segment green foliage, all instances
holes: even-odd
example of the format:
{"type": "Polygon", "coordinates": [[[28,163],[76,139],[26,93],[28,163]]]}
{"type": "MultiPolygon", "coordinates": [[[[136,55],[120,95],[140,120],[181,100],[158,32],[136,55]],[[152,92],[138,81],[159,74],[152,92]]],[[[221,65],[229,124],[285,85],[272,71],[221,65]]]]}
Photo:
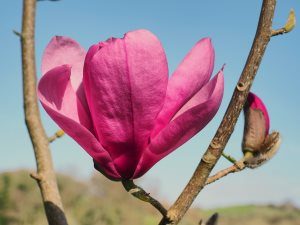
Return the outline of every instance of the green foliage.
{"type": "Polygon", "coordinates": [[[1,186],[0,193],[0,210],[4,210],[4,209],[8,208],[10,200],[9,197],[10,181],[10,177],[7,175],[3,175],[1,178],[1,183],[0,188],[1,186]]]}
{"type": "MultiPolygon", "coordinates": [[[[58,180],[59,186],[68,218],[69,224],[76,225],[116,225],[120,224],[125,225],[156,225],[161,218],[159,213],[149,205],[134,198],[126,192],[120,183],[107,180],[101,174],[97,173],[88,181],[77,181],[70,177],[65,175],[59,175],[58,180]]],[[[39,190],[34,180],[29,177],[29,172],[25,171],[17,171],[19,172],[4,173],[0,174],[0,225],[47,225],[39,190]]],[[[191,209],[182,222],[181,225],[196,225],[202,216],[206,219],[216,211],[220,214],[219,225],[237,225],[241,224],[246,225],[267,225],[271,224],[282,225],[300,225],[300,211],[292,207],[258,206],[237,206],[204,211],[197,209],[191,209]]],[[[155,196],[155,192],[150,193],[155,196]]]]}

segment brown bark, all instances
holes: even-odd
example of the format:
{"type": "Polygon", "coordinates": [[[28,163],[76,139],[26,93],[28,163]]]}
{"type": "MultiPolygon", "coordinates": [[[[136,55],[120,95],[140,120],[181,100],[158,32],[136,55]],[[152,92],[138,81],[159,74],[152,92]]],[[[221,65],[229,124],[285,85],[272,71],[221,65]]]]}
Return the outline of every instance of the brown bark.
{"type": "Polygon", "coordinates": [[[49,148],[49,142],[41,122],[36,93],[36,76],[35,53],[34,32],[35,34],[35,20],[36,0],[23,0],[23,7],[22,30],[20,36],[21,40],[22,52],[23,88],[24,112],[26,125],[28,130],[34,151],[37,167],[37,173],[31,175],[36,180],[40,188],[45,210],[49,225],[67,225],[67,221],[63,211],[63,208],[57,185],[55,174],[53,169],[52,160],[49,148]]]}
{"type": "Polygon", "coordinates": [[[245,66],[243,70],[226,112],[220,125],[216,133],[189,182],[174,204],[169,209],[166,217],[161,220],[160,225],[169,224],[178,224],[199,193],[204,187],[208,177],[221,155],[233,131],[238,118],[247,98],[251,86],[271,36],[271,31],[272,21],[276,4],[276,0],[263,0],[257,31],[245,66]]]}
{"type": "Polygon", "coordinates": [[[243,159],[237,162],[233,165],[216,173],[216,174],[208,178],[205,185],[211,184],[212,183],[228,175],[228,174],[238,172],[244,170],[246,167],[244,163],[244,157],[243,159]]]}

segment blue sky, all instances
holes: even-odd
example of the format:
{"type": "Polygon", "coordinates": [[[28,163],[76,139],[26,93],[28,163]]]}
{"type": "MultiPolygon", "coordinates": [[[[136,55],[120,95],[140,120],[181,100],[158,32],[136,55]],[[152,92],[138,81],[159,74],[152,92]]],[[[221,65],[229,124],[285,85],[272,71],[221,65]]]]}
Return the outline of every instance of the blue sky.
{"type": "MultiPolygon", "coordinates": [[[[168,58],[169,67],[171,73],[190,49],[199,39],[208,36],[212,38],[216,53],[215,74],[225,62],[225,95],[220,109],[214,120],[201,132],[190,141],[160,162],[140,180],[147,190],[157,185],[161,197],[174,201],[192,174],[222,118],[244,64],[253,40],[260,10],[260,1],[240,1],[236,0],[222,1],[199,1],[195,0],[185,1],[158,0],[146,1],[96,1],[63,0],[58,2],[39,2],[37,10],[36,47],[38,74],[40,78],[40,59],[45,46],[54,35],[67,35],[81,43],[86,49],[92,44],[111,36],[120,37],[127,31],[142,28],[148,29],[157,35],[163,44],[168,58]]],[[[289,34],[272,38],[258,73],[252,90],[263,99],[269,110],[271,121],[271,129],[280,131],[283,139],[280,151],[271,162],[256,170],[249,170],[230,176],[207,187],[196,200],[197,205],[209,207],[251,203],[278,203],[286,201],[292,201],[300,205],[300,151],[298,142],[300,138],[300,120],[299,116],[300,106],[300,96],[299,91],[300,77],[298,66],[300,55],[300,29],[297,28],[289,34]]],[[[0,11],[0,85],[1,118],[0,135],[0,171],[12,170],[22,168],[35,169],[34,157],[24,122],[22,96],[21,64],[19,40],[11,31],[21,29],[21,18],[22,2],[18,0],[3,2],[0,11]]],[[[80,178],[85,178],[95,171],[90,157],[69,137],[64,137],[51,145],[55,167],[58,171],[75,174],[80,178]]],[[[294,7],[296,14],[300,15],[300,2],[295,0],[278,1],[273,25],[276,29],[285,23],[290,8],[294,7]]],[[[241,154],[240,147],[244,122],[241,117],[225,151],[239,158],[241,154]]],[[[42,109],[42,118],[48,134],[53,134],[58,128],[42,109]]],[[[230,165],[222,158],[214,171],[230,165]]]]}

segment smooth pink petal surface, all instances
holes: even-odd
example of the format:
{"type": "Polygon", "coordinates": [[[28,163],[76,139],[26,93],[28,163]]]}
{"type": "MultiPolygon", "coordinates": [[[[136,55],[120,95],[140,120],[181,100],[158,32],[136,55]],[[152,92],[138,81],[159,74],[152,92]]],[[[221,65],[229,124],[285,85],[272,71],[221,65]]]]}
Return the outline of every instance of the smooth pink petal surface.
{"type": "MultiPolygon", "coordinates": [[[[86,97],[87,96],[91,96],[90,90],[92,89],[90,87],[89,84],[90,83],[89,78],[91,65],[91,61],[93,57],[99,50],[103,44],[102,43],[98,43],[91,46],[88,51],[85,58],[83,72],[84,70],[83,84],[86,97]]],[[[92,105],[92,99],[87,97],[87,101],[90,101],[90,103],[88,104],[92,105]]]]}
{"type": "Polygon", "coordinates": [[[157,123],[155,128],[152,134],[152,138],[169,122],[177,111],[196,93],[209,81],[214,65],[214,51],[210,38],[204,38],[197,43],[187,55],[172,75],[168,84],[166,98],[163,108],[158,117],[157,123]]]}
{"type": "Polygon", "coordinates": [[[89,129],[90,129],[91,125],[90,117],[83,108],[80,101],[79,102],[70,80],[71,68],[67,65],[62,65],[47,72],[41,79],[38,86],[38,96],[43,106],[52,119],[70,136],[84,148],[93,159],[99,163],[107,176],[112,179],[119,179],[121,178],[115,169],[111,159],[108,153],[103,148],[89,129]]]}
{"type": "Polygon", "coordinates": [[[268,112],[266,107],[262,100],[256,95],[255,94],[250,92],[247,99],[247,103],[248,103],[250,108],[257,110],[260,110],[263,114],[265,119],[266,131],[266,136],[269,132],[270,126],[270,121],[268,112]]]}
{"type": "Polygon", "coordinates": [[[147,31],[143,30],[138,30],[126,34],[123,39],[110,38],[107,42],[100,44],[97,52],[97,46],[90,49],[92,57],[87,56],[84,77],[84,85],[90,110],[92,115],[95,128],[97,132],[98,138],[102,144],[110,153],[119,172],[125,178],[131,178],[138,162],[143,149],[147,144],[151,131],[154,126],[157,115],[159,111],[162,107],[165,96],[168,76],[168,71],[166,59],[163,49],[159,41],[154,35],[147,31]]]}
{"type": "Polygon", "coordinates": [[[224,86],[224,81],[223,72],[221,71],[208,83],[188,102],[186,104],[181,111],[151,142],[148,148],[144,153],[134,175],[136,177],[142,176],[147,171],[157,162],[183,144],[206,126],[216,113],[220,105],[223,96],[224,86]]]}

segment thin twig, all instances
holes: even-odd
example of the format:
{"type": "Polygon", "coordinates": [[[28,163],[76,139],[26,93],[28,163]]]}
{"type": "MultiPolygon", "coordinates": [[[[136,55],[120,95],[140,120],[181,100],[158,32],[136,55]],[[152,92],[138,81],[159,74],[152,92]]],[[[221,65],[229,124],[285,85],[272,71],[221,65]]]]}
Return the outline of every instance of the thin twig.
{"type": "Polygon", "coordinates": [[[272,31],[272,36],[282,35],[283,34],[287,33],[285,29],[283,28],[279,28],[281,29],[273,30],[272,31]]]}
{"type": "Polygon", "coordinates": [[[62,130],[57,130],[59,131],[55,132],[56,133],[48,138],[49,143],[51,143],[55,141],[56,139],[60,138],[64,135],[64,131],[62,130]]]}
{"type": "Polygon", "coordinates": [[[244,159],[237,161],[235,164],[229,167],[218,172],[214,175],[209,177],[206,182],[205,185],[211,184],[212,183],[228,175],[228,174],[238,172],[244,170],[246,167],[244,163],[244,159]]]}
{"type": "Polygon", "coordinates": [[[257,31],[246,63],[246,64],[241,75],[226,112],[220,125],[215,135],[195,171],[192,177],[174,204],[169,209],[166,217],[161,220],[160,225],[171,224],[178,224],[199,193],[203,188],[209,175],[220,157],[233,131],[238,118],[247,98],[251,86],[271,36],[271,31],[272,21],[276,4],[276,0],[263,0],[257,31]]]}
{"type": "Polygon", "coordinates": [[[24,110],[25,116],[25,120],[29,135],[33,146],[37,167],[37,173],[31,175],[38,183],[41,193],[47,218],[49,225],[67,225],[67,221],[63,211],[63,207],[57,185],[55,174],[53,168],[51,155],[48,147],[49,142],[41,122],[36,93],[36,76],[35,53],[34,32],[35,34],[35,22],[36,0],[23,0],[22,32],[20,36],[22,51],[23,90],[24,110]]]}
{"type": "Polygon", "coordinates": [[[123,180],[122,183],[127,192],[128,192],[135,197],[141,200],[149,203],[157,209],[162,215],[164,218],[167,214],[167,211],[161,203],[152,197],[151,198],[150,194],[145,191],[140,187],[135,184],[134,183],[132,180],[123,180]]]}
{"type": "Polygon", "coordinates": [[[208,178],[205,185],[211,184],[212,183],[228,175],[228,174],[238,172],[243,170],[246,168],[254,169],[259,167],[271,159],[278,150],[281,141],[280,136],[278,132],[273,132],[269,135],[268,135],[265,141],[260,153],[253,154],[253,152],[249,151],[244,152],[244,157],[238,161],[237,161],[231,166],[225,169],[218,172],[214,175],[208,178]]]}
{"type": "Polygon", "coordinates": [[[22,38],[22,34],[19,32],[15,30],[13,30],[13,33],[17,36],[21,38],[22,38]]]}
{"type": "Polygon", "coordinates": [[[293,9],[291,9],[286,23],[284,27],[281,28],[276,30],[272,30],[272,34],[270,35],[275,36],[285,34],[293,30],[296,24],[296,18],[295,13],[293,9]]]}
{"type": "Polygon", "coordinates": [[[222,156],[230,162],[232,163],[236,163],[238,161],[233,157],[232,156],[225,154],[227,153],[222,152],[222,156]]]}

